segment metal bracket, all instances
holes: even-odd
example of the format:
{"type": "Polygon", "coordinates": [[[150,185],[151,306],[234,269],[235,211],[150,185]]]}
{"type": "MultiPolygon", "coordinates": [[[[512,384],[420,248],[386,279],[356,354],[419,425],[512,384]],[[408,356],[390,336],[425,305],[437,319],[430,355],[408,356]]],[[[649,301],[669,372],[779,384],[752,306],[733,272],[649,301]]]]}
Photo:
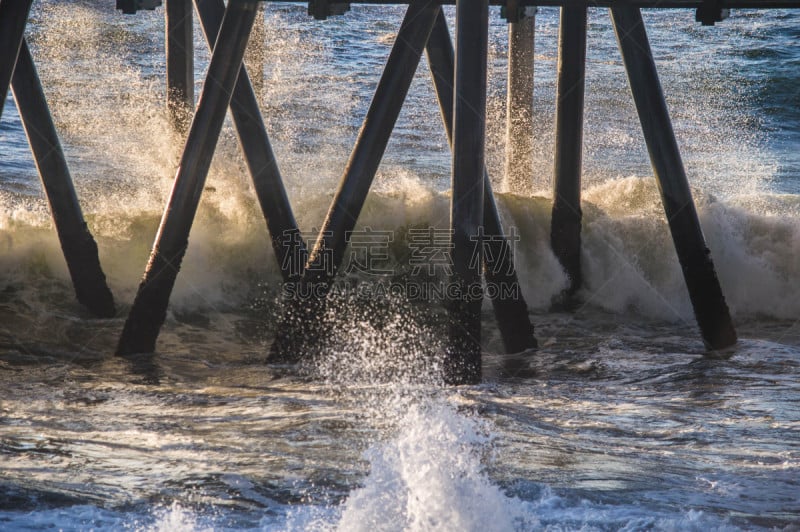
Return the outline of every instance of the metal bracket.
{"type": "Polygon", "coordinates": [[[351,9],[350,3],[338,2],[331,2],[327,0],[310,0],[308,6],[308,14],[318,20],[325,20],[330,16],[337,16],[342,15],[351,9]]]}
{"type": "Polygon", "coordinates": [[[506,19],[508,23],[516,23],[528,17],[534,17],[538,10],[537,6],[520,6],[517,0],[507,0],[505,5],[501,6],[500,15],[502,18],[506,19]]]}
{"type": "Polygon", "coordinates": [[[720,7],[722,3],[721,0],[706,0],[703,5],[697,8],[696,13],[695,20],[705,26],[713,26],[716,22],[720,22],[728,18],[731,10],[720,7]]]}
{"type": "Polygon", "coordinates": [[[116,9],[121,10],[123,14],[136,14],[137,10],[153,10],[157,7],[159,7],[163,4],[161,0],[116,0],[116,9]]]}

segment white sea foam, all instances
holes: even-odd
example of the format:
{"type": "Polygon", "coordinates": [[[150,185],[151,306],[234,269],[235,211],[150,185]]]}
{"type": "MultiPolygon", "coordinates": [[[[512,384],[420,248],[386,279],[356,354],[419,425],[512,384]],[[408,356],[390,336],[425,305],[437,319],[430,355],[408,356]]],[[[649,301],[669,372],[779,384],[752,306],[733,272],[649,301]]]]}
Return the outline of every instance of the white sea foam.
{"type": "MultiPolygon", "coordinates": [[[[64,139],[87,220],[98,241],[101,259],[113,291],[121,301],[130,301],[141,278],[178,161],[183,141],[172,131],[162,102],[161,33],[147,29],[162,23],[160,16],[144,11],[134,18],[120,17],[111,9],[45,2],[30,37],[53,110],[64,139]]],[[[330,66],[338,53],[332,41],[303,39],[305,28],[279,7],[269,14],[264,35],[266,62],[262,95],[266,119],[300,227],[312,242],[324,219],[364,105],[365,88],[349,83],[351,74],[330,66]],[[297,94],[319,85],[339,90],[325,90],[326,97],[304,104],[297,94]],[[323,69],[309,79],[310,64],[323,69]]],[[[750,179],[717,179],[718,171],[697,167],[699,214],[733,315],[790,318],[800,315],[800,207],[796,196],[778,197],[761,187],[771,170],[749,164],[759,156],[757,142],[740,143],[749,146],[723,158],[748,170],[750,179]],[[704,188],[724,195],[715,201],[704,188]]],[[[584,194],[583,267],[586,283],[583,298],[612,312],[635,312],[670,320],[691,320],[692,311],[652,177],[617,178],[590,161],[584,194]]],[[[257,282],[277,283],[279,279],[267,232],[231,128],[227,126],[218,146],[183,265],[171,299],[173,307],[210,310],[246,305],[257,282]]],[[[357,226],[390,231],[396,244],[401,244],[410,227],[449,227],[447,160],[438,114],[411,107],[414,127],[400,120],[401,161],[426,154],[425,165],[400,164],[390,148],[357,226]],[[436,130],[419,146],[419,133],[436,130]]],[[[67,275],[43,200],[3,189],[0,194],[0,259],[6,273],[0,284],[35,285],[44,276],[68,286],[67,275]]],[[[522,291],[532,309],[545,311],[568,282],[549,245],[550,200],[532,195],[498,197],[507,233],[518,232],[516,254],[522,291]]],[[[595,130],[589,144],[617,141],[631,129],[617,123],[609,131],[595,130]]],[[[550,158],[538,157],[533,191],[548,179],[550,158]]],[[[199,32],[195,37],[200,68],[208,58],[199,32]]],[[[430,86],[414,89],[410,98],[431,98],[430,86]]],[[[490,145],[498,152],[502,133],[494,128],[490,145]]],[[[678,114],[697,115],[695,103],[687,102],[678,114]]],[[[747,131],[726,131],[726,136],[737,139],[747,131]]],[[[392,248],[400,261],[405,249],[392,248]]],[[[550,74],[539,72],[549,88],[550,74]]],[[[621,88],[614,101],[628,96],[621,88]]],[[[368,72],[368,63],[353,66],[368,72]]],[[[720,126],[707,112],[702,117],[720,126]]],[[[489,162],[503,158],[494,153],[489,162]]]]}
{"type": "MultiPolygon", "coordinates": [[[[584,298],[591,304],[615,312],[636,312],[668,320],[691,320],[692,312],[678,261],[652,178],[613,179],[585,192],[582,263],[585,279],[584,298]]],[[[748,199],[715,200],[698,194],[698,212],[726,297],[734,316],[763,316],[788,319],[800,315],[800,201],[794,196],[759,195],[748,199]]],[[[218,210],[214,193],[204,198],[203,214],[197,220],[172,300],[173,304],[194,309],[218,309],[248,304],[247,298],[259,280],[277,285],[279,278],[264,224],[252,200],[218,210]]],[[[44,206],[39,201],[3,194],[0,227],[4,284],[35,285],[42,276],[59,279],[68,290],[68,274],[44,206]]],[[[546,198],[498,197],[507,230],[520,236],[514,248],[522,291],[532,309],[547,310],[553,297],[566,286],[566,278],[549,247],[549,202],[546,198]]],[[[447,211],[448,198],[442,193],[424,189],[424,184],[404,171],[391,189],[375,191],[368,202],[358,226],[389,232],[395,244],[390,249],[394,266],[402,267],[410,252],[402,246],[410,227],[448,227],[441,214],[447,211]]],[[[101,257],[114,292],[126,299],[133,294],[145,264],[157,222],[152,213],[105,205],[105,212],[93,214],[90,223],[99,243],[101,257]]],[[[323,218],[328,206],[328,195],[306,198],[304,218],[323,218]]]]}
{"type": "Polygon", "coordinates": [[[144,532],[212,532],[215,527],[200,524],[198,517],[191,511],[184,508],[175,501],[171,505],[156,509],[153,513],[155,518],[155,522],[140,529],[144,532]]]}
{"type": "MultiPolygon", "coordinates": [[[[369,463],[369,473],[341,504],[325,506],[310,504],[289,505],[277,513],[263,517],[256,529],[268,531],[313,532],[407,531],[413,532],[458,530],[468,532],[498,531],[631,530],[651,529],[669,531],[734,531],[740,529],[725,520],[694,509],[676,509],[672,511],[656,511],[633,504],[606,504],[557,494],[546,485],[537,485],[538,495],[522,499],[509,492],[489,476],[486,465],[494,459],[492,424],[460,409],[456,397],[432,390],[413,399],[406,395],[393,395],[401,390],[396,388],[370,406],[382,423],[389,417],[394,417],[394,425],[386,430],[386,437],[376,442],[365,451],[364,457],[369,463]]],[[[155,522],[143,530],[207,530],[220,528],[210,516],[193,513],[174,504],[154,511],[155,522]]]]}
{"type": "MultiPolygon", "coordinates": [[[[251,476],[222,475],[225,496],[231,489],[262,509],[193,505],[191,492],[179,492],[180,502],[140,503],[133,509],[115,510],[87,504],[0,511],[0,522],[10,530],[44,529],[221,530],[232,528],[262,530],[726,530],[725,519],[686,507],[663,509],[664,493],[616,504],[597,502],[604,495],[539,485],[535,473],[521,479],[493,477],[494,439],[502,430],[465,408],[458,395],[437,389],[431,360],[421,353],[437,344],[425,327],[401,313],[375,326],[365,305],[348,327],[339,327],[318,369],[331,387],[369,388],[387,369],[406,381],[423,380],[425,384],[378,387],[362,392],[368,401],[358,413],[366,431],[376,434],[363,456],[368,468],[348,494],[334,490],[344,501],[327,505],[311,500],[279,505],[250,486],[251,476]]],[[[29,37],[88,222],[98,241],[102,263],[119,302],[130,302],[139,282],[178,163],[183,141],[171,131],[163,103],[163,12],[121,17],[109,3],[37,1],[29,37]]],[[[667,59],[660,51],[659,68],[692,85],[670,103],[694,185],[700,218],[734,317],[798,318],[800,307],[800,199],[764,190],[774,169],[759,146],[759,133],[748,129],[748,100],[735,97],[742,80],[719,76],[718,64],[687,61],[682,53],[667,59]]],[[[619,59],[589,57],[583,230],[584,299],[612,313],[634,312],[671,320],[691,320],[691,309],[653,178],[647,175],[647,161],[619,59]]],[[[310,232],[322,224],[388,46],[369,56],[351,20],[309,25],[302,6],[276,6],[268,17],[261,96],[267,124],[300,226],[310,232]],[[348,31],[346,47],[329,38],[333,26],[348,31]]],[[[257,283],[278,284],[279,277],[261,216],[231,128],[226,126],[216,153],[170,309],[216,311],[249,306],[257,283]]],[[[44,200],[33,193],[39,185],[20,178],[0,189],[0,292],[11,352],[30,334],[39,340],[65,332],[79,337],[88,326],[70,307],[61,332],[46,320],[72,297],[68,276],[44,200]]],[[[411,227],[448,227],[449,214],[447,150],[427,75],[422,68],[393,139],[404,147],[388,152],[358,225],[391,231],[399,243],[411,227]]],[[[522,289],[532,310],[545,311],[567,281],[549,246],[550,200],[545,194],[552,172],[552,117],[557,17],[537,17],[537,111],[536,169],[530,183],[505,183],[506,188],[524,195],[498,195],[506,229],[516,228],[520,238],[515,250],[522,289]]],[[[501,192],[503,98],[494,83],[504,76],[504,48],[494,42],[488,164],[501,192]]],[[[160,341],[192,351],[191,360],[227,341],[227,335],[205,341],[164,332],[160,341]]],[[[112,434],[123,440],[174,442],[174,435],[138,430],[112,434]]],[[[263,421],[263,406],[255,400],[245,416],[226,403],[217,415],[263,421]]],[[[385,44],[403,10],[369,23],[385,25],[371,38],[385,44]]],[[[729,498],[709,507],[720,515],[744,503],[715,484],[729,498]]],[[[124,492],[126,474],[115,470],[96,477],[124,492]]],[[[202,464],[209,476],[222,468],[224,446],[202,464]]],[[[752,359],[790,348],[748,344],[752,359]]],[[[157,500],[168,497],[150,470],[146,483],[157,500]]],[[[22,168],[24,139],[17,133],[12,167],[22,168]]],[[[208,59],[198,32],[196,39],[198,76],[208,59]]],[[[769,431],[792,426],[791,415],[775,421],[770,413],[769,431]]],[[[792,473],[797,461],[787,458],[768,466],[792,473]]],[[[66,414],[61,403],[40,406],[50,416],[66,414]]],[[[354,474],[360,469],[342,459],[335,466],[354,474]]],[[[294,390],[292,412],[306,399],[294,390]]],[[[37,460],[36,469],[43,478],[51,473],[37,460]]],[[[164,451],[154,447],[146,453],[158,460],[164,451]]],[[[671,14],[660,24],[681,26],[671,14]]],[[[120,421],[112,411],[102,424],[120,421]]],[[[12,120],[15,111],[7,109],[3,121],[12,120]]],[[[349,424],[348,413],[332,418],[349,424]]],[[[194,432],[180,437],[202,441],[194,432]]],[[[559,412],[579,417],[580,409],[559,412]]],[[[348,16],[366,18],[358,8],[348,16]]],[[[107,333],[116,340],[117,323],[107,333]]],[[[710,506],[699,496],[696,507],[710,506]]]]}
{"type": "Polygon", "coordinates": [[[367,451],[366,456],[370,460],[371,471],[361,487],[353,491],[345,502],[337,529],[343,531],[401,531],[456,530],[473,531],[490,530],[505,531],[531,529],[538,525],[537,517],[528,511],[523,501],[507,495],[488,478],[481,463],[481,454],[490,449],[487,435],[482,433],[476,421],[459,413],[445,402],[412,403],[398,424],[396,435],[387,442],[379,443],[367,451]]]}

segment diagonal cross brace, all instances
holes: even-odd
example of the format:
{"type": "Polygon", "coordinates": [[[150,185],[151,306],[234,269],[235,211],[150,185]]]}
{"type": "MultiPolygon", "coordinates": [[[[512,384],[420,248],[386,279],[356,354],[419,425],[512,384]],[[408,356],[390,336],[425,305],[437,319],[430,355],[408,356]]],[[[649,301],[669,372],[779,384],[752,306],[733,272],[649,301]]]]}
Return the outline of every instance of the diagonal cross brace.
{"type": "Polygon", "coordinates": [[[737,339],[730,315],[700,223],[674,133],[644,24],[639,8],[631,6],[611,7],[612,21],[627,74],[631,91],[638,114],[673,240],[695,314],[705,344],[715,356],[715,351],[726,348],[736,343],[737,339]]]}
{"type": "Polygon", "coordinates": [[[63,252],[78,300],[98,317],[114,317],[115,305],[99,261],[97,245],[86,224],[73,184],[67,164],[35,66],[34,61],[24,37],[24,33],[32,2],[28,0],[15,1],[1,0],[0,5],[0,116],[10,84],[19,113],[48,202],[63,252]]]}
{"type": "MultiPolygon", "coordinates": [[[[422,47],[426,48],[449,140],[452,132],[453,86],[455,54],[444,17],[440,9],[425,9],[416,14],[410,6],[388,60],[338,192],[308,263],[311,267],[304,272],[303,282],[317,285],[314,294],[323,297],[342,261],[346,244],[343,236],[354,227],[412,79],[421,57],[422,47]],[[333,262],[322,269],[321,252],[333,250],[333,262]],[[390,102],[393,107],[390,113],[382,108],[391,94],[396,96],[390,102]],[[419,26],[413,34],[409,25],[411,20],[419,26]],[[403,74],[401,79],[394,71],[399,69],[403,74]],[[374,123],[382,119],[380,126],[374,123]]],[[[496,298],[492,300],[507,352],[517,352],[537,346],[524,297],[518,293],[518,298],[496,298]]],[[[491,238],[487,243],[490,249],[485,258],[485,270],[488,281],[499,285],[519,287],[509,242],[505,239],[491,238]]],[[[304,335],[290,334],[288,322],[278,329],[270,358],[286,361],[295,360],[300,357],[298,342],[292,339],[304,335]]],[[[484,181],[484,222],[487,237],[503,236],[502,228],[488,177],[484,181]]],[[[300,324],[319,318],[312,308],[295,306],[292,312],[304,316],[300,324]]],[[[317,306],[319,302],[308,301],[310,307],[317,306]]],[[[283,319],[292,321],[297,315],[283,319]]]]}
{"type": "Polygon", "coordinates": [[[238,79],[246,46],[257,12],[258,4],[257,0],[235,0],[228,3],[214,48],[200,99],[192,121],[169,201],[163,216],[149,261],[117,347],[117,354],[123,356],[153,352],[160,329],[165,319],[170,295],[188,245],[188,238],[233,91],[238,79]]]}
{"type": "Polygon", "coordinates": [[[437,2],[425,1],[410,4],[401,25],[368,110],[339,186],[315,245],[309,256],[300,284],[313,287],[313,298],[305,298],[301,301],[286,301],[289,306],[283,317],[269,356],[270,361],[293,362],[299,360],[304,345],[312,346],[314,336],[318,334],[312,331],[322,312],[323,301],[338,270],[342,264],[347,244],[346,235],[354,229],[415,73],[435,19],[441,9],[437,2]]]}
{"type": "Polygon", "coordinates": [[[363,206],[414,76],[436,16],[441,9],[438,3],[427,1],[410,4],[393,46],[341,181],[314,248],[309,255],[302,281],[325,285],[331,282],[343,261],[346,245],[346,234],[354,229],[357,220],[363,206]],[[324,250],[332,250],[331,268],[313,267],[321,263],[320,256],[324,250]]]}
{"type": "Polygon", "coordinates": [[[1,117],[19,52],[24,38],[24,33],[33,0],[0,0],[0,117],[1,117]]]}
{"type": "MultiPolygon", "coordinates": [[[[300,234],[262,117],[255,94],[245,65],[243,64],[231,97],[230,108],[234,124],[254,186],[257,197],[271,236],[272,247],[285,283],[297,281],[303,270],[307,256],[306,246],[300,234]]],[[[195,0],[195,5],[206,40],[211,48],[216,40],[225,10],[223,0],[195,0]]]]}
{"type": "MultiPolygon", "coordinates": [[[[487,282],[502,287],[520,287],[513,259],[512,247],[504,235],[488,172],[484,165],[484,214],[483,221],[486,238],[484,245],[488,252],[484,255],[484,273],[487,282]]],[[[455,58],[455,52],[444,13],[440,11],[426,46],[426,53],[449,144],[452,149],[453,97],[455,58]]],[[[491,299],[506,352],[513,353],[537,347],[537,342],[534,336],[534,328],[530,321],[527,305],[521,292],[517,291],[517,297],[506,298],[496,297],[491,299]]]]}
{"type": "Polygon", "coordinates": [[[56,230],[78,300],[97,316],[107,318],[113,317],[116,312],[113,298],[100,264],[97,245],[86,224],[63,151],[28,45],[23,37],[12,79],[12,89],[19,113],[48,202],[56,230]]]}
{"type": "Polygon", "coordinates": [[[2,117],[9,85],[11,84],[11,77],[14,72],[14,67],[17,63],[17,57],[22,46],[22,41],[25,37],[25,28],[28,24],[28,17],[34,0],[0,0],[0,117],[2,117]]]}

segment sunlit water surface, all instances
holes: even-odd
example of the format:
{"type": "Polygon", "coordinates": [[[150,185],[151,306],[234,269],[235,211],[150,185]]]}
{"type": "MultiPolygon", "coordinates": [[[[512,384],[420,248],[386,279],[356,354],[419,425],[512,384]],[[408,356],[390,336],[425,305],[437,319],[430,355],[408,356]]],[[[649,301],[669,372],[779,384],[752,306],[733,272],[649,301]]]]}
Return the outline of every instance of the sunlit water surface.
{"type": "MultiPolygon", "coordinates": [[[[332,305],[328,334],[313,360],[300,369],[264,364],[279,316],[277,272],[263,221],[229,124],[220,142],[155,357],[131,362],[111,356],[146,261],[183,144],[170,129],[163,107],[163,13],[159,10],[126,17],[92,2],[36,2],[28,34],[90,227],[98,240],[102,263],[121,310],[118,319],[94,320],[75,303],[21,125],[9,97],[0,126],[0,530],[675,530],[798,529],[800,516],[800,12],[739,11],[715,28],[700,28],[690,11],[646,13],[648,28],[703,226],[741,339],[730,360],[705,359],[656,190],[606,11],[591,9],[584,160],[583,305],[574,313],[548,313],[551,300],[567,282],[548,246],[557,9],[541,9],[537,20],[535,173],[523,183],[502,180],[506,25],[492,11],[488,161],[506,226],[520,233],[515,256],[541,350],[505,357],[488,303],[484,313],[484,384],[457,388],[439,386],[437,374],[441,335],[422,307],[389,300],[332,305]]],[[[404,9],[355,6],[347,16],[317,23],[305,15],[305,5],[266,6],[265,26],[248,58],[275,151],[300,225],[308,233],[321,225],[404,9]]],[[[389,231],[404,243],[410,227],[448,227],[449,156],[424,59],[359,225],[389,231]]],[[[197,33],[198,73],[204,72],[208,55],[197,33]]],[[[393,265],[402,262],[402,250],[392,248],[393,265]]]]}

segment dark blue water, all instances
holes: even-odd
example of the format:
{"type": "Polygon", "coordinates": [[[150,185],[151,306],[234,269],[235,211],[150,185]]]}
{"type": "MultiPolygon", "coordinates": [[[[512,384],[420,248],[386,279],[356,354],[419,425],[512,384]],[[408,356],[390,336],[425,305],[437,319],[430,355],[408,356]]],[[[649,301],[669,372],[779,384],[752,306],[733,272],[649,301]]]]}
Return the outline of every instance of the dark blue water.
{"type": "MultiPolygon", "coordinates": [[[[397,301],[366,301],[334,307],[330,334],[312,363],[301,372],[263,364],[281,312],[276,301],[279,279],[265,229],[230,123],[221,138],[154,359],[132,363],[113,357],[113,350],[148,256],[182,148],[164,113],[163,11],[121,16],[106,2],[41,1],[35,5],[28,34],[89,225],[98,240],[101,261],[121,311],[117,319],[92,320],[75,300],[12,99],[6,101],[0,132],[0,530],[795,530],[800,518],[800,11],[737,11],[717,27],[700,27],[691,11],[655,10],[644,15],[698,211],[741,340],[728,361],[705,359],[606,10],[590,9],[584,158],[583,303],[573,314],[549,313],[550,302],[567,281],[548,245],[558,10],[540,8],[536,26],[535,169],[525,183],[503,179],[506,26],[495,9],[491,16],[488,162],[504,222],[521,236],[514,252],[541,349],[517,356],[504,356],[489,304],[484,310],[484,385],[442,388],[435,377],[441,334],[420,307],[397,301]]],[[[247,60],[298,222],[308,232],[321,225],[405,9],[356,6],[344,17],[314,22],[299,5],[268,5],[247,60]]],[[[400,263],[411,228],[448,226],[450,160],[424,59],[358,225],[392,233],[391,265],[400,263]]],[[[196,32],[198,94],[209,56],[196,32]]]]}

